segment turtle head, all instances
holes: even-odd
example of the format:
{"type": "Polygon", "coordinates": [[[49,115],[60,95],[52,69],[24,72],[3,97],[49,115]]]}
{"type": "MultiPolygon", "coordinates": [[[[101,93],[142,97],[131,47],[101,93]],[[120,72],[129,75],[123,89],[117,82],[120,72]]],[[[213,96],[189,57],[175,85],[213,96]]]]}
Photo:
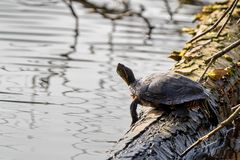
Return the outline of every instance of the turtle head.
{"type": "Polygon", "coordinates": [[[131,69],[127,67],[120,63],[117,65],[117,69],[116,70],[119,75],[127,84],[127,85],[131,85],[130,84],[135,82],[135,80],[136,80],[134,75],[131,69]]]}

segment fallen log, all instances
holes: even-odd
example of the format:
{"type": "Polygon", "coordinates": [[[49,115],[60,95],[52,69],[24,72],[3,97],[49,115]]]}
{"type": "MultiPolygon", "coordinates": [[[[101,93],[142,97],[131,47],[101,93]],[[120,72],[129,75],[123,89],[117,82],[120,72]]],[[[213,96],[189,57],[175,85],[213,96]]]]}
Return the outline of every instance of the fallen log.
{"type": "MultiPolygon", "coordinates": [[[[200,145],[195,147],[183,157],[179,157],[188,147],[198,139],[213,129],[212,123],[207,120],[206,116],[203,112],[202,108],[196,108],[190,109],[188,117],[182,118],[177,117],[173,114],[147,107],[142,107],[143,109],[140,119],[118,142],[111,151],[109,159],[150,159],[154,160],[159,159],[163,160],[172,159],[240,159],[240,128],[239,117],[232,123],[224,127],[212,137],[200,145]]],[[[218,30],[213,30],[193,42],[186,44],[182,51],[172,53],[171,57],[178,61],[172,69],[175,72],[184,75],[193,80],[198,80],[206,68],[205,60],[209,59],[213,55],[232,43],[240,39],[240,24],[237,23],[240,13],[240,8],[236,8],[233,13],[231,20],[223,29],[220,35],[216,37],[218,30]]],[[[211,92],[211,98],[215,104],[217,109],[218,118],[222,121],[228,117],[231,113],[231,108],[240,103],[240,47],[238,46],[230,51],[226,54],[218,59],[209,69],[207,73],[203,78],[202,85],[211,92]]],[[[197,35],[203,32],[210,26],[223,14],[227,4],[222,3],[204,7],[201,13],[198,14],[199,24],[197,28],[190,30],[197,35]]]]}

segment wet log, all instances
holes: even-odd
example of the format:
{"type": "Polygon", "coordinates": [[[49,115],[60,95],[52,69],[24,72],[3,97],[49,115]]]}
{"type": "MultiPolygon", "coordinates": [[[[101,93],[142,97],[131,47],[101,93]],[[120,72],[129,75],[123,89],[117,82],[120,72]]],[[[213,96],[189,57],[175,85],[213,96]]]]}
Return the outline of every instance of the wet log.
{"type": "MultiPolygon", "coordinates": [[[[240,159],[240,118],[238,118],[231,124],[225,127],[208,140],[193,149],[183,157],[180,156],[182,152],[199,138],[211,131],[214,127],[207,119],[201,108],[190,109],[189,116],[184,118],[174,116],[174,114],[152,109],[152,108],[143,107],[143,113],[140,119],[118,142],[113,148],[110,153],[109,159],[145,159],[149,160],[188,159],[240,159]]],[[[239,17],[240,12],[240,8],[236,8],[234,12],[231,22],[226,25],[218,38],[216,35],[219,27],[203,36],[194,42],[186,44],[182,51],[178,52],[173,52],[172,58],[179,60],[171,70],[186,76],[193,80],[198,80],[206,68],[205,60],[227,46],[240,38],[240,24],[236,23],[239,17]]],[[[220,57],[210,68],[202,83],[211,93],[212,98],[216,103],[217,115],[221,121],[227,118],[231,113],[231,107],[239,104],[240,98],[240,87],[239,83],[240,73],[240,47],[237,47],[230,51],[224,56],[220,57]]],[[[198,26],[192,30],[195,34],[199,34],[211,26],[223,13],[227,5],[223,3],[219,5],[213,5],[204,7],[201,13],[197,14],[200,21],[198,26]]]]}

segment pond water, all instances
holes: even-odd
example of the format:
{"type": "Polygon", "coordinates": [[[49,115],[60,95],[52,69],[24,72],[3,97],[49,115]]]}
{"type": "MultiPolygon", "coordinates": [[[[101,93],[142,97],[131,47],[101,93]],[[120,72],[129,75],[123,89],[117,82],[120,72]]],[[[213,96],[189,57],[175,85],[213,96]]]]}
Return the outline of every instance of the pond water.
{"type": "MultiPolygon", "coordinates": [[[[114,21],[104,18],[100,14],[93,12],[92,8],[86,7],[82,1],[73,3],[74,9],[79,17],[78,36],[75,28],[76,22],[68,6],[62,0],[0,0],[0,7],[0,140],[0,160],[86,160],[107,159],[107,152],[122,135],[128,130],[130,123],[129,105],[131,101],[127,87],[115,72],[116,65],[120,62],[130,66],[138,77],[154,72],[166,72],[175,62],[167,57],[171,51],[181,49],[189,36],[181,33],[181,27],[192,26],[193,14],[200,10],[200,2],[194,5],[186,4],[181,4],[176,0],[141,0],[131,0],[131,7],[139,11],[139,5],[144,5],[146,9],[143,13],[155,27],[152,34],[152,39],[147,39],[146,35],[147,29],[146,24],[141,17],[133,16],[114,21]],[[172,19],[169,13],[173,14],[172,19]]],[[[112,7],[121,6],[115,0],[95,1],[90,2],[102,6],[105,2],[112,7]]]]}

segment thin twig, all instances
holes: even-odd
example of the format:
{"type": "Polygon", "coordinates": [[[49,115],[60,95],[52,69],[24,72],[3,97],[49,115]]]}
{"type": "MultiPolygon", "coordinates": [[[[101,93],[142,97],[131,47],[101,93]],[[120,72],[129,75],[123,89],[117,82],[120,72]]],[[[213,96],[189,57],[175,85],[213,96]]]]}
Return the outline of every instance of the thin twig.
{"type": "Polygon", "coordinates": [[[206,64],[208,64],[205,70],[202,75],[198,81],[201,82],[205,74],[209,68],[212,64],[213,63],[220,57],[222,56],[233,49],[239,46],[240,44],[240,39],[238,40],[226,47],[222,50],[218,52],[206,60],[205,61],[206,64]]]}
{"type": "Polygon", "coordinates": [[[239,46],[240,44],[240,39],[238,39],[238,40],[226,47],[222,50],[215,54],[209,58],[207,59],[205,63],[209,63],[211,59],[214,59],[214,61],[218,58],[222,56],[226,53],[239,46]]]}
{"type": "Polygon", "coordinates": [[[204,76],[212,64],[213,63],[213,59],[211,59],[203,73],[199,79],[198,82],[202,82],[204,76]]]}
{"type": "Polygon", "coordinates": [[[215,28],[216,28],[216,27],[224,18],[231,9],[234,8],[236,2],[237,4],[239,0],[234,0],[230,6],[231,7],[226,8],[228,9],[226,10],[225,11],[221,17],[209,28],[205,31],[198,35],[197,35],[191,39],[188,43],[190,43],[196,40],[200,37],[204,35],[209,32],[215,28]]]}
{"type": "Polygon", "coordinates": [[[240,22],[240,18],[239,18],[236,24],[239,24],[240,22]]]}
{"type": "Polygon", "coordinates": [[[232,122],[238,115],[240,111],[240,104],[239,104],[236,106],[237,108],[234,113],[233,113],[225,120],[218,125],[219,126],[207,134],[200,138],[189,147],[180,155],[182,157],[187,154],[187,153],[197,145],[211,137],[213,135],[228,124],[232,122]]]}
{"type": "Polygon", "coordinates": [[[231,112],[234,112],[238,107],[239,106],[235,106],[231,108],[231,112]]]}
{"type": "Polygon", "coordinates": [[[238,3],[239,0],[234,1],[235,3],[233,5],[233,7],[231,7],[230,11],[229,11],[227,19],[221,27],[217,34],[217,38],[218,37],[226,25],[230,19],[233,12],[238,3]]]}

